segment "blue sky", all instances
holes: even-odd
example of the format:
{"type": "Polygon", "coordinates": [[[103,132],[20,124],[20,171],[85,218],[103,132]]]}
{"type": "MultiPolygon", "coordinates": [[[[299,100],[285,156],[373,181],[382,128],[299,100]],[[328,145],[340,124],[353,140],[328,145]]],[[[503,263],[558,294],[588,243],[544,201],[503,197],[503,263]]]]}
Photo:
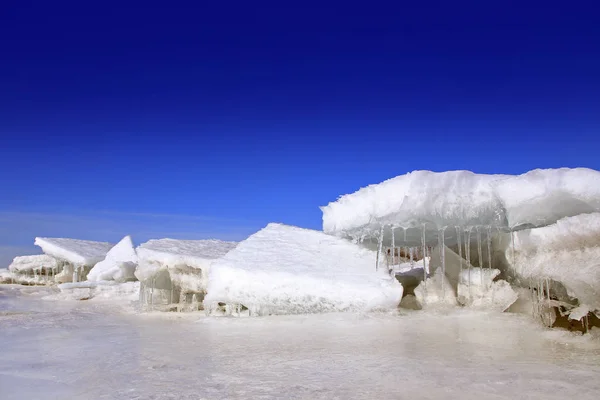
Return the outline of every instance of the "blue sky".
{"type": "Polygon", "coordinates": [[[11,2],[0,12],[0,34],[4,37],[0,67],[0,264],[21,252],[31,252],[34,235],[43,235],[114,241],[130,233],[138,243],[153,237],[240,239],[272,221],[319,229],[321,222],[320,206],[363,186],[417,169],[441,170],[466,169],[484,173],[520,173],[537,167],[584,166],[600,170],[600,72],[600,26],[597,22],[598,8],[593,2],[389,2],[235,2],[149,3],[11,2]]]}

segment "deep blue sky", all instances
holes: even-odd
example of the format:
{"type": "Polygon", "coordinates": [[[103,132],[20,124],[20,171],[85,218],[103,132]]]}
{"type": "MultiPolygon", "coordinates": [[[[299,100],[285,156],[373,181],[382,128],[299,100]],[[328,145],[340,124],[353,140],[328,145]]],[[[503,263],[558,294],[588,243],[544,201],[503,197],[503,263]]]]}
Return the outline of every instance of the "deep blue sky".
{"type": "Polygon", "coordinates": [[[417,169],[443,170],[467,169],[485,173],[520,173],[538,167],[583,166],[600,169],[600,10],[591,1],[411,2],[195,2],[185,6],[178,2],[75,2],[11,2],[0,7],[0,253],[16,252],[19,246],[30,245],[35,235],[68,236],[111,241],[131,232],[137,242],[160,236],[241,238],[273,220],[318,229],[322,221],[319,207],[363,186],[417,169]]]}

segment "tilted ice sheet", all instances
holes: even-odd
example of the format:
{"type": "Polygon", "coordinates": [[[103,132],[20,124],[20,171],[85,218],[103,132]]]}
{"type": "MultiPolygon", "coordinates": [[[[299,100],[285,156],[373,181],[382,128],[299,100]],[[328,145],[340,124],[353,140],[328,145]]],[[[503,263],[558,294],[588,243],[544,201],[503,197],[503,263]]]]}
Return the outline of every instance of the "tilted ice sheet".
{"type": "Polygon", "coordinates": [[[50,269],[56,267],[57,263],[56,259],[48,255],[44,254],[45,255],[41,255],[19,256],[14,258],[8,269],[13,272],[28,271],[41,268],[46,268],[50,269]]]}
{"type": "Polygon", "coordinates": [[[104,260],[96,264],[90,271],[87,277],[88,281],[109,281],[113,280],[119,282],[123,282],[131,280],[135,280],[134,272],[138,263],[138,258],[132,241],[130,236],[125,236],[122,240],[113,247],[107,254],[104,260]]]}
{"type": "Polygon", "coordinates": [[[114,245],[109,243],[66,238],[49,238],[37,237],[35,240],[35,245],[39,246],[45,253],[52,256],[69,262],[76,265],[88,266],[92,266],[104,259],[107,253],[114,245]]]}
{"type": "Polygon", "coordinates": [[[137,252],[139,259],[139,265],[136,271],[136,275],[139,280],[145,280],[152,276],[161,268],[173,268],[179,266],[187,266],[200,269],[204,272],[207,273],[213,261],[223,256],[236,247],[237,242],[223,241],[214,239],[204,240],[179,240],[166,238],[166,239],[151,240],[142,244],[137,248],[137,252]]]}
{"type": "Polygon", "coordinates": [[[271,224],[239,244],[235,249],[213,264],[210,272],[205,307],[209,307],[215,303],[242,304],[252,311],[278,314],[358,310],[396,307],[402,297],[402,286],[383,269],[375,271],[376,253],[345,240],[316,231],[278,224],[271,224]]]}
{"type": "MultiPolygon", "coordinates": [[[[540,279],[549,279],[561,282],[572,297],[576,297],[580,303],[587,304],[593,309],[600,310],[600,213],[590,213],[562,219],[549,226],[521,231],[513,233],[515,250],[513,270],[521,277],[536,282],[540,279]]],[[[512,264],[513,256],[512,249],[509,245],[506,251],[506,259],[512,264]]]]}
{"type": "Polygon", "coordinates": [[[563,217],[600,210],[600,172],[583,168],[571,169],[535,170],[519,176],[478,174],[468,171],[451,171],[438,173],[429,171],[417,171],[393,178],[382,183],[363,188],[352,194],[345,195],[323,207],[323,228],[325,232],[345,236],[354,236],[366,233],[371,236],[375,235],[380,225],[393,225],[405,227],[413,227],[428,223],[428,228],[486,225],[500,227],[540,226],[550,224],[563,217]]]}

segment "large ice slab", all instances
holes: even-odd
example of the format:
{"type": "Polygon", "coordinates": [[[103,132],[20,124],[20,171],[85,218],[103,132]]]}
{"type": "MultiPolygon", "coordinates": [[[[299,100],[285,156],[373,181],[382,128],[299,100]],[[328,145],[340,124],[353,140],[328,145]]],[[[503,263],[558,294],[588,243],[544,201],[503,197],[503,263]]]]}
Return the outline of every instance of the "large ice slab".
{"type": "Polygon", "coordinates": [[[386,270],[375,271],[376,253],[348,241],[316,231],[278,224],[269,224],[267,227],[252,235],[224,257],[213,264],[210,272],[207,293],[204,303],[208,310],[217,303],[241,304],[249,308],[252,313],[286,314],[340,311],[358,311],[376,309],[391,309],[397,306],[402,296],[403,289],[399,282],[388,274],[386,270]]]}
{"type": "Polygon", "coordinates": [[[323,207],[323,228],[325,232],[341,236],[356,237],[377,235],[380,225],[390,225],[413,228],[418,239],[418,230],[424,223],[430,230],[458,226],[492,226],[502,228],[536,227],[551,224],[563,217],[600,210],[600,172],[584,168],[562,169],[535,170],[519,176],[478,174],[468,171],[451,171],[438,173],[429,171],[417,171],[393,178],[382,183],[363,188],[352,194],[345,195],[323,207]]]}
{"type": "Polygon", "coordinates": [[[122,240],[113,247],[106,255],[105,259],[94,266],[87,275],[87,281],[109,281],[124,282],[136,279],[134,273],[138,262],[138,258],[132,241],[130,236],[125,236],[122,240]]]}
{"type": "Polygon", "coordinates": [[[45,254],[67,261],[75,265],[84,266],[92,266],[104,259],[107,253],[114,245],[110,243],[66,238],[52,238],[36,237],[34,243],[42,249],[45,254]]]}
{"type": "Polygon", "coordinates": [[[142,244],[137,248],[137,252],[139,260],[139,265],[135,273],[136,277],[141,281],[145,281],[157,273],[160,269],[167,268],[174,268],[185,266],[201,270],[202,272],[201,276],[202,282],[198,282],[199,287],[205,287],[206,283],[205,279],[208,272],[213,261],[223,256],[236,247],[237,242],[223,241],[214,239],[204,240],[180,240],[165,238],[166,239],[151,240],[142,244]]]}

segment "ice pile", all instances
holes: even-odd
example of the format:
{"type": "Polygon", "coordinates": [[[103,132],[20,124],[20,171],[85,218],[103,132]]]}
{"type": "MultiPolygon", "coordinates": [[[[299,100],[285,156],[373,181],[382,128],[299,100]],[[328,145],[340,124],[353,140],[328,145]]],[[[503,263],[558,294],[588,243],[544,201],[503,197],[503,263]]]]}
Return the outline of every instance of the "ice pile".
{"type": "Polygon", "coordinates": [[[134,273],[138,262],[138,258],[132,240],[130,236],[125,236],[122,240],[113,247],[106,255],[105,259],[94,266],[88,274],[87,279],[94,282],[101,281],[111,281],[122,282],[131,281],[136,279],[134,273]]]}
{"type": "Polygon", "coordinates": [[[378,309],[393,309],[400,303],[403,290],[401,284],[390,275],[385,267],[375,272],[376,253],[348,241],[316,231],[272,223],[242,242],[233,250],[212,265],[204,305],[206,310],[212,310],[220,303],[231,305],[241,305],[249,309],[251,315],[308,313],[342,311],[362,311],[378,309]]]}

